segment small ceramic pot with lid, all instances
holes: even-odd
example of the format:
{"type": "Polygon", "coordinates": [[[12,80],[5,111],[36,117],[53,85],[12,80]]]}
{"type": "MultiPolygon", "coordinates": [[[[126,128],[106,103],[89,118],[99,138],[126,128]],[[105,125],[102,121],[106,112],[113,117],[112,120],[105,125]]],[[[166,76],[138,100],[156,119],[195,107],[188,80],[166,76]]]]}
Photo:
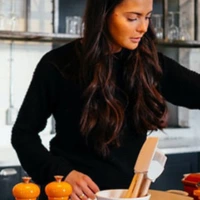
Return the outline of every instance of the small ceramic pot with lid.
{"type": "Polygon", "coordinates": [[[30,182],[31,178],[29,177],[22,177],[23,182],[21,183],[16,184],[13,188],[12,190],[13,196],[14,196],[16,200],[36,200],[40,193],[40,189],[39,186],[34,183],[32,183],[30,182]]]}
{"type": "Polygon", "coordinates": [[[56,175],[58,176],[54,176],[55,179],[56,180],[46,185],[45,190],[46,195],[48,196],[48,200],[68,200],[69,197],[72,192],[72,188],[70,184],[66,182],[62,181],[63,176],[62,176],[56,175]]]}

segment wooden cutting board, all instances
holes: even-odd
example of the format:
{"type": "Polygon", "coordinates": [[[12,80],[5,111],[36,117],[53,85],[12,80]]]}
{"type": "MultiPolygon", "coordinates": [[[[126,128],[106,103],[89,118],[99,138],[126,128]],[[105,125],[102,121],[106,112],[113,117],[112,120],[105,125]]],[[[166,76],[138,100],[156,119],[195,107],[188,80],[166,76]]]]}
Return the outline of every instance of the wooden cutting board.
{"type": "Polygon", "coordinates": [[[193,198],[191,197],[186,196],[177,194],[174,194],[169,192],[154,190],[149,190],[149,192],[151,195],[151,196],[150,200],[193,200],[193,198]]]}

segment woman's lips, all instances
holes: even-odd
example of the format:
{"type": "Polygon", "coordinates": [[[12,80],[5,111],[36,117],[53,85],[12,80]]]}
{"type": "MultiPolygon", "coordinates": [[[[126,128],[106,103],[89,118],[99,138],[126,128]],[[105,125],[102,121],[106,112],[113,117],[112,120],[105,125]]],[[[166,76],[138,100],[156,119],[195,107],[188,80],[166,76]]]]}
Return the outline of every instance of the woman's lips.
{"type": "Polygon", "coordinates": [[[139,43],[141,39],[142,38],[138,37],[136,38],[130,38],[131,42],[135,43],[139,43]]]}

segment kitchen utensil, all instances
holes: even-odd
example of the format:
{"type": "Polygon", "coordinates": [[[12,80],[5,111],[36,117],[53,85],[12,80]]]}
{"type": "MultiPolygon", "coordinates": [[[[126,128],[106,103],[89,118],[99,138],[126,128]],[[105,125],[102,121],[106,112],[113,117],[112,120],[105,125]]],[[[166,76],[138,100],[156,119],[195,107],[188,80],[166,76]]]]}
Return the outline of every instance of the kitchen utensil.
{"type": "Polygon", "coordinates": [[[144,177],[144,174],[147,173],[149,167],[154,154],[158,143],[158,137],[148,137],[142,147],[139,154],[135,165],[134,168],[135,175],[134,175],[128,190],[125,194],[124,197],[127,198],[133,197],[133,198],[137,197],[139,192],[142,181],[144,177]]]}
{"type": "Polygon", "coordinates": [[[10,46],[10,52],[9,65],[10,69],[9,84],[9,106],[7,110],[6,111],[6,124],[9,125],[13,125],[16,119],[18,114],[18,110],[14,107],[13,102],[13,82],[12,84],[13,80],[13,68],[12,64],[13,60],[13,54],[12,56],[13,50],[13,41],[11,41],[10,46]]]}
{"type": "Polygon", "coordinates": [[[142,183],[142,185],[139,196],[146,196],[148,192],[151,182],[154,182],[160,175],[163,172],[164,168],[167,158],[163,152],[161,150],[157,149],[156,149],[155,153],[151,162],[147,173],[145,178],[144,179],[142,183]]]}

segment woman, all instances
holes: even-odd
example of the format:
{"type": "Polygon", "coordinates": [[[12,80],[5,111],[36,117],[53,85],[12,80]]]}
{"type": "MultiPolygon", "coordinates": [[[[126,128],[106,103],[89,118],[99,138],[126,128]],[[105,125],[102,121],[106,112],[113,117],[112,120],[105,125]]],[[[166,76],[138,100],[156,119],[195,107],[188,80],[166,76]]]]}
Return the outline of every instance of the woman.
{"type": "Polygon", "coordinates": [[[163,119],[167,111],[165,99],[174,104],[194,109],[200,109],[200,75],[187,69],[156,51],[154,33],[151,26],[150,20],[152,12],[153,0],[88,0],[84,19],[85,25],[84,37],[51,51],[44,55],[37,67],[12,132],[12,143],[23,167],[36,183],[44,186],[54,179],[54,175],[63,175],[73,188],[71,199],[76,200],[94,198],[94,194],[99,190],[111,188],[128,188],[133,176],[133,168],[139,152],[145,140],[148,131],[160,129],[164,127],[163,119]],[[38,133],[44,129],[48,118],[53,115],[56,120],[56,134],[50,143],[50,152],[42,145],[38,133]]]}

